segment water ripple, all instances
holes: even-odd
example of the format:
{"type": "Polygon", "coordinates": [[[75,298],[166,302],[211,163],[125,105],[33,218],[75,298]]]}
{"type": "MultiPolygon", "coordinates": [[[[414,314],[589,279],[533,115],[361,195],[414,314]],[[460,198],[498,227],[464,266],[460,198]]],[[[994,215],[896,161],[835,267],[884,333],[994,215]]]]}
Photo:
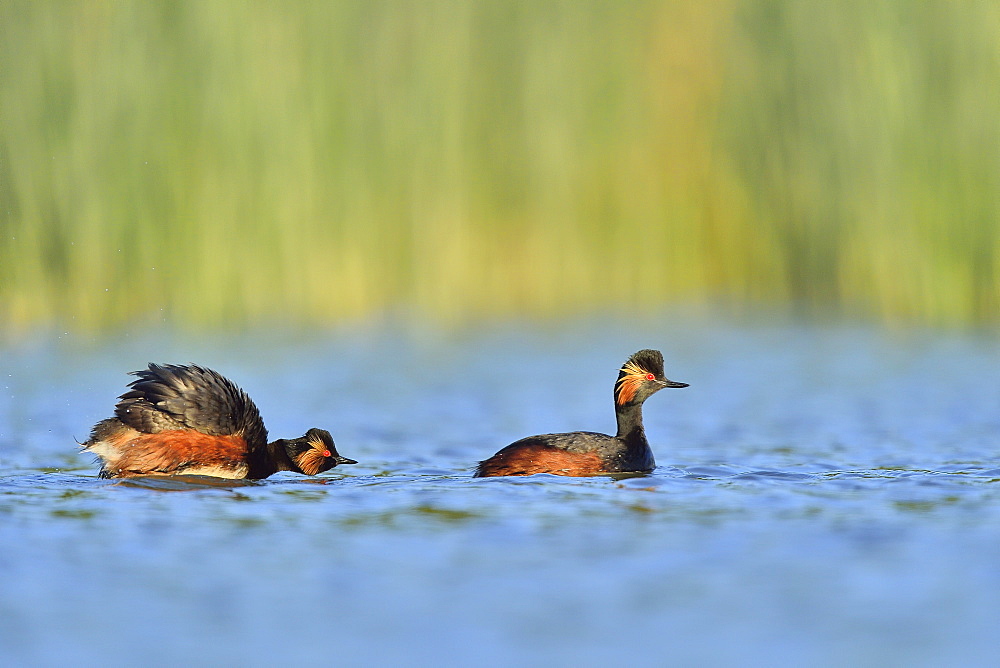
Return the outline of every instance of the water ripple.
{"type": "Polygon", "coordinates": [[[623,342],[618,331],[572,330],[547,337],[490,331],[457,341],[419,343],[376,333],[307,344],[133,341],[83,354],[44,347],[0,358],[13,393],[0,397],[0,613],[0,654],[8,663],[55,664],[114,653],[121,662],[289,663],[462,663],[470,654],[502,664],[596,664],[623,660],[641,665],[767,662],[832,665],[988,663],[1000,588],[1000,507],[998,346],[972,338],[903,340],[861,330],[691,329],[670,322],[623,342]],[[148,360],[197,360],[226,371],[250,390],[275,434],[299,433],[313,423],[331,429],[341,452],[362,462],[312,479],[286,472],[258,482],[184,478],[101,480],[90,457],[79,454],[72,440],[108,413],[130,370],[148,360]],[[650,399],[644,417],[660,466],[653,474],[473,479],[474,463],[522,435],[569,429],[613,429],[609,389],[619,358],[656,341],[690,389],[650,399]],[[387,369],[402,380],[388,384],[374,369],[387,369]],[[244,350],[274,350],[273,356],[247,356],[244,350]]]}

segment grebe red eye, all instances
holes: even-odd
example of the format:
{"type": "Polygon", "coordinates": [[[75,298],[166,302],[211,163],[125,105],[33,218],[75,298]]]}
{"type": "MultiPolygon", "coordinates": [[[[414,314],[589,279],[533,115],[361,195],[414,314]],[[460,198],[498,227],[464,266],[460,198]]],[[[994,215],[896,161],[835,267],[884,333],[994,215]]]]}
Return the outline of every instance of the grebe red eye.
{"type": "Polygon", "coordinates": [[[645,377],[646,379],[650,381],[655,380],[655,375],[651,373],[647,373],[645,377]]]}
{"type": "Polygon", "coordinates": [[[325,457],[329,457],[331,456],[331,452],[329,450],[325,450],[323,453],[324,458],[325,457]]]}

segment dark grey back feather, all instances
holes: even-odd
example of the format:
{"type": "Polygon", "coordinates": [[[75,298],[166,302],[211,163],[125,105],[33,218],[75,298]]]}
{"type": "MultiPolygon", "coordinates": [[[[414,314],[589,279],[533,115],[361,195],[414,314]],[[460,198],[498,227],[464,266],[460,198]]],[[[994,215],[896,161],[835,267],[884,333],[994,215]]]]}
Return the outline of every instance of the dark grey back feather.
{"type": "Polygon", "coordinates": [[[143,432],[150,433],[182,429],[192,429],[212,436],[235,435],[244,436],[251,448],[266,444],[267,432],[257,408],[248,395],[231,381],[214,371],[195,365],[161,365],[150,363],[147,370],[132,372],[138,378],[128,385],[132,389],[121,395],[115,411],[116,417],[127,425],[143,432]]]}

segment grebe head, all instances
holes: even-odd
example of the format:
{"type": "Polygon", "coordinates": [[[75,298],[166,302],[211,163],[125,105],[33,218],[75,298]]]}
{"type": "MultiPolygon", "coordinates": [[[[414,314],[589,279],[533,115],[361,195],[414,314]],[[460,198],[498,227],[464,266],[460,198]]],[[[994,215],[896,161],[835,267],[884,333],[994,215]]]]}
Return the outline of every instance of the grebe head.
{"type": "Polygon", "coordinates": [[[340,456],[336,449],[333,439],[328,431],[316,428],[312,428],[302,437],[294,439],[283,439],[279,442],[285,449],[288,456],[301,472],[310,475],[315,475],[333,468],[340,464],[357,464],[355,460],[340,456]]]}
{"type": "Polygon", "coordinates": [[[664,375],[662,354],[658,350],[645,349],[637,352],[630,357],[621,369],[615,387],[615,397],[616,405],[621,406],[632,404],[640,404],[657,391],[666,388],[686,388],[688,384],[669,380],[664,375]]]}

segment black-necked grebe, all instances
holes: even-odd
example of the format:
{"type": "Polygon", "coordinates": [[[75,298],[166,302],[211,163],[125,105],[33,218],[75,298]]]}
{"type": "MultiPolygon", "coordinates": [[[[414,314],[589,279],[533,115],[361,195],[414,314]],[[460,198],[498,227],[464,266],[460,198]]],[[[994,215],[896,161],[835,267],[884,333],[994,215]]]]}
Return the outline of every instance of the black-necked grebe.
{"type": "Polygon", "coordinates": [[[646,349],[633,354],[621,369],[614,388],[615,406],[618,429],[616,437],[590,432],[577,432],[531,436],[512,443],[478,465],[475,477],[527,475],[545,473],[569,476],[591,476],[605,473],[628,472],[648,472],[654,469],[655,461],[644,432],[642,421],[642,404],[649,396],[664,388],[684,388],[688,384],[667,380],[664,375],[662,354],[658,351],[646,349]]]}
{"type": "Polygon", "coordinates": [[[131,372],[139,378],[129,384],[130,390],[122,395],[115,409],[115,416],[97,423],[83,449],[97,455],[102,461],[101,478],[111,478],[150,475],[199,475],[238,479],[263,479],[279,471],[291,471],[314,475],[341,465],[358,463],[339,455],[328,431],[313,428],[300,438],[267,441],[267,432],[258,410],[248,395],[231,381],[214,371],[199,366],[161,365],[150,363],[147,370],[131,372]]]}

